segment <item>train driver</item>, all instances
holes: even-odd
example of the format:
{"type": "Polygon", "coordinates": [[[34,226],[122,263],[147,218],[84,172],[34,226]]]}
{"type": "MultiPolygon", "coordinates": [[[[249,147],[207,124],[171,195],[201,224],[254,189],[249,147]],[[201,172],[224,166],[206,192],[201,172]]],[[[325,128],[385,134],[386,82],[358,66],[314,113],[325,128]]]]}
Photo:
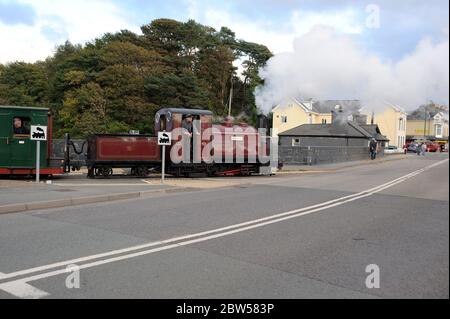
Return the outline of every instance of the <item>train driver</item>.
{"type": "Polygon", "coordinates": [[[21,118],[17,117],[16,116],[13,120],[14,132],[14,134],[23,135],[29,135],[30,133],[28,129],[23,126],[23,122],[21,118]]]}
{"type": "Polygon", "coordinates": [[[193,127],[193,115],[189,114],[187,114],[184,119],[182,123],[182,128],[186,130],[185,134],[189,135],[189,137],[192,137],[193,127]]]}

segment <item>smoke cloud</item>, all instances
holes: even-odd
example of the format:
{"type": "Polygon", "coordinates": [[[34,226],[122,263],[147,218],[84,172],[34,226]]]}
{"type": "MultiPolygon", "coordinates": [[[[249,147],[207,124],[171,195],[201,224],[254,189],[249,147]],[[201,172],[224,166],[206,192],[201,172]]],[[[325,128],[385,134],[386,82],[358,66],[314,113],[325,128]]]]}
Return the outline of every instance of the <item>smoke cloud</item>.
{"type": "Polygon", "coordinates": [[[260,72],[260,76],[265,80],[265,84],[256,89],[256,102],[260,110],[265,113],[269,113],[273,107],[289,97],[294,97],[304,99],[312,98],[318,100],[356,99],[361,100],[366,109],[375,111],[385,107],[384,101],[401,106],[407,110],[413,110],[430,99],[437,103],[448,105],[449,99],[449,37],[447,29],[440,41],[434,42],[428,38],[423,39],[412,53],[395,62],[385,61],[361,48],[351,36],[340,34],[332,28],[317,26],[308,33],[294,41],[294,51],[275,55],[260,72]]]}

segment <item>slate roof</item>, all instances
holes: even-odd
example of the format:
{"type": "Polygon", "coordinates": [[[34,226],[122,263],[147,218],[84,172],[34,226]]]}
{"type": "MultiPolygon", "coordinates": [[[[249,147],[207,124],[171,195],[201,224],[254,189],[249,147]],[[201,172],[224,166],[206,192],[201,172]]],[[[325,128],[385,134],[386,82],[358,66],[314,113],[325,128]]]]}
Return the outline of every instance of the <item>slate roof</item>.
{"type": "Polygon", "coordinates": [[[363,138],[367,139],[374,138],[378,141],[389,141],[380,131],[378,125],[360,125],[354,122],[348,122],[344,123],[320,124],[304,124],[279,134],[281,136],[295,136],[340,137],[363,138]]]}
{"type": "Polygon", "coordinates": [[[407,120],[425,120],[425,115],[427,120],[430,119],[432,119],[435,115],[439,113],[438,111],[432,111],[425,113],[426,112],[416,110],[407,116],[407,120]]]}
{"type": "Polygon", "coordinates": [[[317,124],[304,124],[279,134],[281,136],[310,136],[345,137],[366,138],[370,138],[373,136],[371,134],[358,125],[354,123],[346,122],[348,123],[317,124]]]}
{"type": "Polygon", "coordinates": [[[378,125],[374,124],[366,124],[360,125],[362,124],[358,125],[361,127],[371,134],[376,140],[381,141],[389,141],[389,140],[386,136],[382,135],[378,125]]]}

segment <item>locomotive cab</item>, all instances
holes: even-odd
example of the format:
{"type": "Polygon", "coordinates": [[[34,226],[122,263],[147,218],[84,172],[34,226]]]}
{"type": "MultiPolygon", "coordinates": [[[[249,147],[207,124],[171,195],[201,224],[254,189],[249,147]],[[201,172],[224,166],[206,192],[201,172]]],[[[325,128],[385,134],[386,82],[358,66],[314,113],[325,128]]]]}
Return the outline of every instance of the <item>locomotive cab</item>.
{"type": "Polygon", "coordinates": [[[175,129],[182,127],[182,123],[186,115],[191,114],[194,118],[194,120],[199,120],[201,124],[202,131],[212,127],[212,121],[213,113],[207,110],[189,109],[166,108],[158,111],[155,116],[155,134],[162,131],[171,132],[175,129]]]}
{"type": "Polygon", "coordinates": [[[41,146],[45,151],[41,152],[40,157],[40,161],[41,165],[40,170],[42,175],[62,174],[63,170],[61,162],[61,159],[52,159],[52,119],[51,112],[46,108],[11,106],[0,106],[0,175],[35,175],[36,147],[36,142],[31,140],[30,129],[32,125],[48,126],[47,141],[41,141],[41,146]]]}

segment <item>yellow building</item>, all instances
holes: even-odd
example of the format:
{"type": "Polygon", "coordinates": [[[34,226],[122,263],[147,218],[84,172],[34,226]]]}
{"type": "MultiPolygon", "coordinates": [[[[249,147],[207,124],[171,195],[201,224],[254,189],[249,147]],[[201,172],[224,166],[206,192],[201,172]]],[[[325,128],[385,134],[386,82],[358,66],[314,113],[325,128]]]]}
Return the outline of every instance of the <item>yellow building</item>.
{"type": "Polygon", "coordinates": [[[433,140],[448,140],[449,132],[449,124],[443,112],[436,111],[432,112],[423,112],[417,111],[408,116],[408,120],[407,135],[409,139],[413,139],[422,138],[433,140]]]}
{"type": "Polygon", "coordinates": [[[273,132],[281,133],[304,124],[330,124],[332,121],[332,115],[331,111],[336,108],[337,105],[353,112],[358,112],[360,108],[359,101],[354,100],[346,101],[331,100],[325,101],[318,101],[314,102],[311,100],[302,102],[294,98],[288,98],[272,110],[273,116],[273,124],[272,122],[273,132]]]}
{"type": "Polygon", "coordinates": [[[402,108],[398,106],[390,104],[385,104],[385,108],[384,110],[374,114],[373,119],[373,123],[378,125],[383,135],[384,135],[390,140],[389,145],[394,145],[402,149],[406,142],[406,137],[407,127],[410,123],[407,123],[407,115],[406,111],[402,108]]]}

